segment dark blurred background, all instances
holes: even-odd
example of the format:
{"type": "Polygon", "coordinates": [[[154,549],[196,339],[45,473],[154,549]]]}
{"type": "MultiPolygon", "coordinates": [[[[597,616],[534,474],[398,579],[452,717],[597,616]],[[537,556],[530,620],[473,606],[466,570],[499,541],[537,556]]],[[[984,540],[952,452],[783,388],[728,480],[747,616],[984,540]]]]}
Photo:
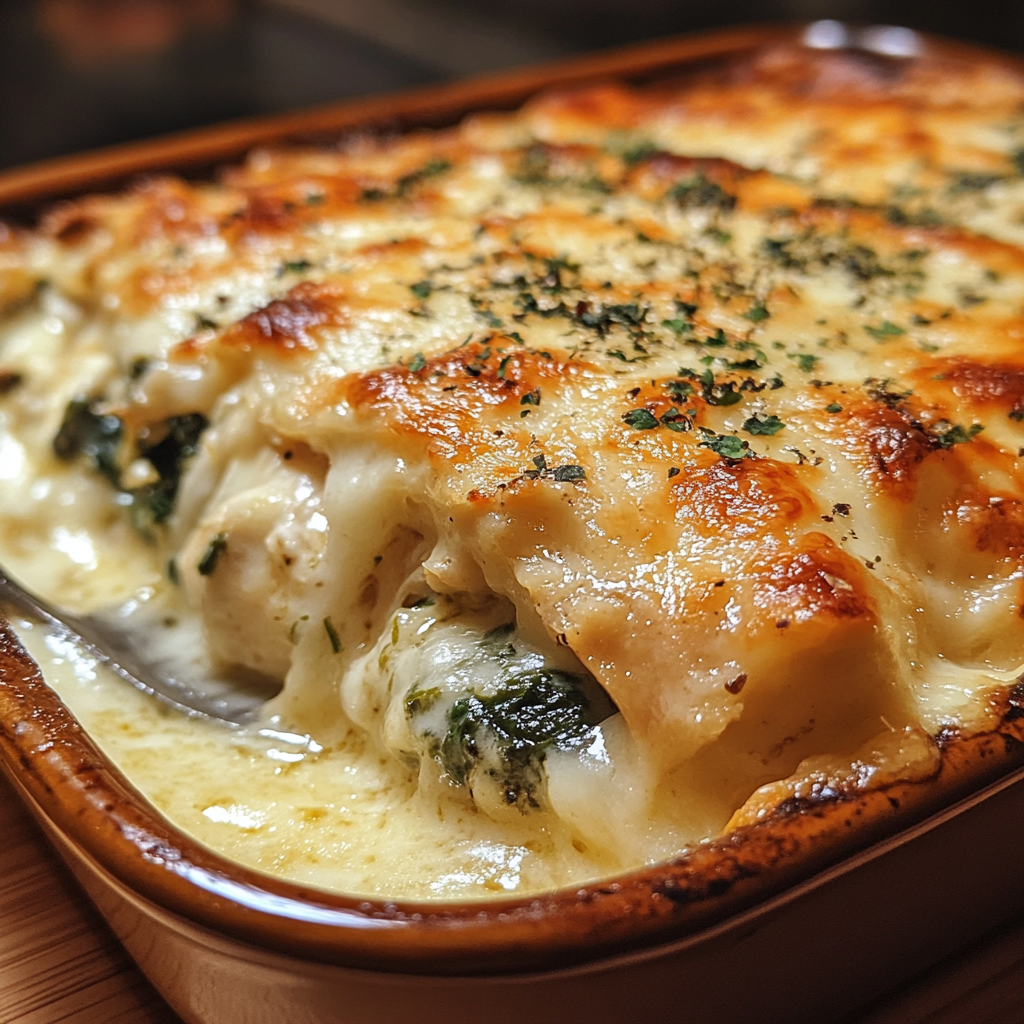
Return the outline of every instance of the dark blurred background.
{"type": "Polygon", "coordinates": [[[685,0],[141,0],[0,0],[0,167],[243,116],[276,111],[511,67],[654,37],[740,23],[834,18],[858,22],[897,24],[1024,52],[1024,2],[951,3],[939,0],[735,0],[699,3],[685,0]]]}

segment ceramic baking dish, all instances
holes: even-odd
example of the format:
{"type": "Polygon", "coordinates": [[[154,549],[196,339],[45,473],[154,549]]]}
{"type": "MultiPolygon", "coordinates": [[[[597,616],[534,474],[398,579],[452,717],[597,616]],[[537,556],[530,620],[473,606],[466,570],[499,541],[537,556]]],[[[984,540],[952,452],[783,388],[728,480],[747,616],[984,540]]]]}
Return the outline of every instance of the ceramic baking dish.
{"type": "MultiPolygon", "coordinates": [[[[418,1021],[722,1021],[840,1021],[871,999],[1024,909],[1019,867],[1024,856],[1024,682],[1004,698],[999,728],[968,739],[949,737],[938,778],[815,803],[792,801],[766,820],[695,849],[675,861],[605,882],[530,898],[458,904],[371,901],[312,891],[244,869],[188,839],[145,801],[82,731],[0,618],[0,765],[140,967],[188,1024],[418,1021]]],[[[691,72],[781,42],[816,47],[861,46],[880,60],[911,60],[924,49],[988,62],[1005,58],[898,30],[850,30],[833,22],[806,27],[738,30],[662,42],[538,69],[305,113],[231,125],[45,164],[0,175],[1,212],[17,216],[84,189],[113,187],[134,174],[157,169],[199,174],[257,144],[328,136],[353,127],[445,126],[474,110],[516,107],[540,89],[611,78],[639,81],[691,72]]]]}

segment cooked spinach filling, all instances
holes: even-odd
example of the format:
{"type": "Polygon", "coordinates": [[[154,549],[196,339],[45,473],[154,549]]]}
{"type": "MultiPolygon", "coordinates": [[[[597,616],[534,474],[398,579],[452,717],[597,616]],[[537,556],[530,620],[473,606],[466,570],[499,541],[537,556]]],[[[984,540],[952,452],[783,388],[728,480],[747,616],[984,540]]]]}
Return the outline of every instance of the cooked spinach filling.
{"type": "Polygon", "coordinates": [[[162,426],[166,432],[157,440],[138,441],[137,446],[139,456],[149,460],[160,478],[133,491],[132,522],[143,534],[167,520],[173,511],[185,464],[198,452],[200,439],[209,422],[202,414],[193,413],[169,418],[162,426]]]}
{"type": "Polygon", "coordinates": [[[173,511],[182,474],[187,461],[198,451],[200,439],[209,422],[200,412],[171,417],[128,442],[123,421],[115,415],[98,411],[101,407],[98,401],[77,398],[69,403],[53,443],[54,454],[63,461],[86,460],[115,487],[132,497],[131,514],[133,525],[145,535],[151,534],[153,527],[166,521],[173,511]],[[123,486],[122,479],[124,466],[130,457],[144,458],[152,467],[156,479],[133,488],[123,486]]]}
{"type": "Polygon", "coordinates": [[[71,401],[66,408],[61,425],[53,440],[53,449],[56,456],[65,461],[73,461],[79,458],[85,458],[116,487],[120,486],[121,467],[120,454],[124,431],[123,421],[115,415],[98,413],[93,402],[79,398],[71,401]]]}
{"type": "Polygon", "coordinates": [[[426,756],[433,758],[455,785],[473,787],[479,780],[479,772],[499,786],[505,802],[524,811],[543,807],[545,779],[541,766],[550,751],[577,748],[592,743],[596,737],[595,727],[616,711],[610,699],[591,678],[543,666],[541,658],[517,641],[512,623],[494,629],[477,642],[477,650],[493,659],[499,665],[495,680],[484,689],[454,689],[450,686],[414,687],[405,697],[405,712],[426,756]]]}

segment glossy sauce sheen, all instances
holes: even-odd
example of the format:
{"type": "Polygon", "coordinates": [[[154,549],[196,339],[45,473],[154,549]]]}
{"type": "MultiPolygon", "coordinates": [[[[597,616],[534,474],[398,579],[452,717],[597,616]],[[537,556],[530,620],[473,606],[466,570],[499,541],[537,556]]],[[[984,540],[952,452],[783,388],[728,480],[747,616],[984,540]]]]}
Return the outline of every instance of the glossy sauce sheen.
{"type": "MultiPolygon", "coordinates": [[[[53,669],[61,694],[141,789],[185,830],[249,865],[326,887],[397,896],[459,896],[549,888],[636,867],[765,814],[790,796],[926,777],[937,768],[942,730],[982,731],[1024,664],[1024,126],[1024,84],[1012,71],[931,61],[879,67],[855,57],[776,48],[728,73],[670,89],[603,88],[539,98],[517,114],[477,116],[450,132],[351,142],[340,150],[258,152],[214,186],[159,178],[118,197],[88,197],[52,212],[36,233],[7,232],[0,248],[0,382],[3,561],[44,594],[86,610],[114,604],[199,623],[215,658],[285,683],[260,730],[239,735],[175,716],[81,667],[53,669]],[[450,701],[498,693],[486,660],[602,688],[615,706],[556,742],[513,784],[481,736],[464,773],[442,744],[450,701]],[[210,423],[182,469],[172,515],[132,526],[128,506],[152,516],[157,444],[169,428],[199,414],[210,423]],[[53,453],[72,400],[121,423],[114,467],[97,448],[53,453]]],[[[33,630],[27,636],[45,668],[54,661],[33,630]]]]}

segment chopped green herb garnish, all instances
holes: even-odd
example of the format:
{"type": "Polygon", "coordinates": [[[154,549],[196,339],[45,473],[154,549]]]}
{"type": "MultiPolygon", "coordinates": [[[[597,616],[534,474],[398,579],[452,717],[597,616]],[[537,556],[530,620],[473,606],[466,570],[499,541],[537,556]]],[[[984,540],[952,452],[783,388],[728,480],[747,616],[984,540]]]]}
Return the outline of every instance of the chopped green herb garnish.
{"type": "Polygon", "coordinates": [[[761,248],[763,254],[769,259],[788,269],[802,269],[802,263],[789,250],[795,239],[775,239],[767,238],[762,241],[761,248]]]}
{"type": "Polygon", "coordinates": [[[786,427],[786,423],[773,414],[765,416],[752,416],[743,423],[742,429],[753,435],[773,436],[786,427]]]}
{"type": "Polygon", "coordinates": [[[934,425],[931,430],[931,435],[941,448],[948,449],[956,445],[969,442],[984,429],[983,424],[975,423],[966,429],[958,424],[949,424],[945,421],[934,425]]]}
{"type": "Polygon", "coordinates": [[[661,424],[670,430],[677,432],[684,432],[690,430],[692,426],[690,419],[677,408],[671,407],[663,414],[660,419],[661,424]]]}
{"type": "Polygon", "coordinates": [[[417,352],[408,365],[409,370],[413,372],[418,372],[426,367],[426,360],[422,352],[417,352]]]}
{"type": "Polygon", "coordinates": [[[726,435],[718,434],[706,428],[699,428],[704,438],[698,443],[700,447],[708,448],[720,456],[731,461],[737,461],[753,456],[747,442],[734,435],[726,435]]]}
{"type": "Polygon", "coordinates": [[[477,315],[481,317],[487,324],[490,328],[502,328],[503,322],[486,304],[471,296],[470,300],[477,315]]]}
{"type": "Polygon", "coordinates": [[[644,322],[647,312],[647,307],[642,307],[637,303],[607,305],[598,310],[584,310],[577,318],[582,325],[596,330],[602,338],[615,323],[628,327],[637,328],[644,322]]]}
{"type": "Polygon", "coordinates": [[[656,428],[658,425],[658,420],[646,409],[638,408],[625,413],[622,417],[625,423],[636,430],[647,430],[656,428]]]}
{"type": "Polygon", "coordinates": [[[879,380],[872,377],[864,382],[869,397],[873,400],[881,403],[891,408],[896,408],[903,404],[913,394],[912,390],[900,390],[898,385],[890,379],[879,380]]]}
{"type": "Polygon", "coordinates": [[[396,192],[398,196],[405,197],[412,188],[424,181],[448,171],[452,166],[451,162],[445,159],[435,159],[429,161],[422,167],[417,170],[405,175],[398,179],[396,186],[396,192]]]}
{"type": "Polygon", "coordinates": [[[143,535],[149,537],[153,527],[166,521],[173,511],[180,482],[186,463],[198,452],[201,436],[209,423],[200,412],[168,418],[164,423],[151,428],[148,437],[137,444],[138,454],[149,461],[158,474],[158,480],[133,490],[131,515],[133,524],[143,535]]]}
{"type": "Polygon", "coordinates": [[[761,302],[754,306],[744,315],[746,319],[756,323],[767,319],[770,315],[767,309],[761,302]]]}
{"type": "Polygon", "coordinates": [[[279,273],[282,275],[286,273],[302,273],[312,268],[313,264],[309,261],[305,259],[298,259],[300,260],[288,261],[282,263],[279,273]]]}
{"type": "Polygon", "coordinates": [[[703,399],[710,405],[725,407],[739,403],[743,397],[735,381],[718,382],[714,381],[710,369],[701,374],[703,399]]]}
{"type": "Polygon", "coordinates": [[[811,354],[803,353],[793,355],[789,358],[794,358],[800,370],[804,372],[812,372],[819,361],[818,357],[811,354]]]}
{"type": "MultiPolygon", "coordinates": [[[[692,396],[695,392],[693,384],[686,380],[671,380],[666,382],[664,386],[673,397],[683,399],[692,396]]],[[[685,371],[691,376],[697,376],[691,371],[685,371]]]]}
{"type": "Polygon", "coordinates": [[[342,649],[342,644],[338,633],[329,616],[323,618],[323,624],[329,640],[333,653],[336,654],[340,653],[342,649]]]}
{"type": "Polygon", "coordinates": [[[685,319],[666,319],[661,321],[661,326],[665,327],[672,331],[677,336],[687,333],[691,330],[690,324],[685,319]]]}
{"type": "Polygon", "coordinates": [[[586,472],[584,466],[568,464],[554,468],[552,478],[557,482],[569,482],[586,479],[586,472]]]}
{"type": "Polygon", "coordinates": [[[520,403],[521,406],[539,406],[541,399],[540,389],[538,388],[521,396],[520,403]]]}
{"type": "Polygon", "coordinates": [[[866,332],[878,341],[883,341],[888,338],[903,335],[906,333],[905,329],[885,319],[880,326],[865,325],[864,328],[866,332]]]}
{"type": "Polygon", "coordinates": [[[433,291],[433,287],[430,281],[423,280],[410,285],[410,290],[414,296],[421,300],[427,299],[433,291]]]}
{"type": "Polygon", "coordinates": [[[208,576],[213,573],[222,554],[227,550],[228,538],[226,533],[220,532],[211,539],[205,552],[197,565],[197,570],[201,576],[208,576]]]}
{"type": "Polygon", "coordinates": [[[843,408],[841,404],[834,402],[825,407],[825,411],[830,414],[835,414],[841,412],[843,408]]]}
{"type": "Polygon", "coordinates": [[[698,172],[691,177],[679,182],[669,191],[668,196],[683,208],[717,208],[725,211],[733,209],[737,197],[728,193],[719,185],[698,172]]]}

